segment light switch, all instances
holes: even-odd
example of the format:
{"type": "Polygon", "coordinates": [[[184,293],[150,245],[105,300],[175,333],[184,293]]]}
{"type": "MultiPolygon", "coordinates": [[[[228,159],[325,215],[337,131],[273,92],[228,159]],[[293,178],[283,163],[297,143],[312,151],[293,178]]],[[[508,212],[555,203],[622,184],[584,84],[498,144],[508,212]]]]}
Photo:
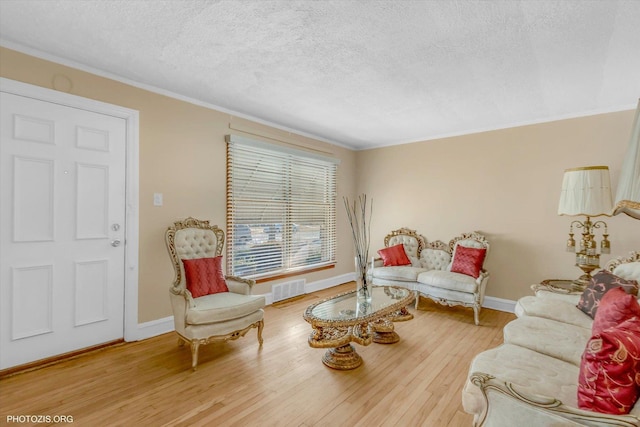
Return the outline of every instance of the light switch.
{"type": "Polygon", "coordinates": [[[163,204],[163,194],[161,193],[154,193],[153,198],[153,202],[154,206],[162,206],[163,204]]]}

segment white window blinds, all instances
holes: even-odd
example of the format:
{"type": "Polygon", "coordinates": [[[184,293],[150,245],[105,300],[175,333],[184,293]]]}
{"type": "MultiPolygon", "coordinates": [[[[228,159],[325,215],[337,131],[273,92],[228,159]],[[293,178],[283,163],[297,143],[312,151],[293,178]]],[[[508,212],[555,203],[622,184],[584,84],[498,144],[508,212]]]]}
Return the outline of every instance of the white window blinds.
{"type": "Polygon", "coordinates": [[[236,136],[231,134],[227,139],[227,271],[236,276],[257,278],[284,274],[299,270],[325,266],[335,263],[336,238],[336,180],[337,162],[331,158],[236,136]]]}

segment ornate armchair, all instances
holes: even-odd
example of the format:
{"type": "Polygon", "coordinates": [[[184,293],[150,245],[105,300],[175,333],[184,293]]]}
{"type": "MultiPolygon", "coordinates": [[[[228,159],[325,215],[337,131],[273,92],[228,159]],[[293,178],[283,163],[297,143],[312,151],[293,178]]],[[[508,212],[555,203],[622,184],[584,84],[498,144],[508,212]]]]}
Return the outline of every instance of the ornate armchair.
{"type": "Polygon", "coordinates": [[[170,296],[174,317],[175,330],[179,337],[180,347],[186,342],[190,344],[192,355],[192,369],[196,369],[198,361],[198,351],[200,346],[215,341],[235,340],[243,336],[252,328],[256,328],[259,345],[263,343],[262,335],[265,297],[250,295],[255,281],[232,276],[224,276],[220,267],[225,235],[223,230],[214,225],[209,225],[209,221],[203,221],[190,217],[182,221],[175,222],[165,233],[165,240],[175,272],[175,278],[170,288],[170,296]],[[209,285],[213,283],[220,286],[216,290],[203,285],[209,285]]]}

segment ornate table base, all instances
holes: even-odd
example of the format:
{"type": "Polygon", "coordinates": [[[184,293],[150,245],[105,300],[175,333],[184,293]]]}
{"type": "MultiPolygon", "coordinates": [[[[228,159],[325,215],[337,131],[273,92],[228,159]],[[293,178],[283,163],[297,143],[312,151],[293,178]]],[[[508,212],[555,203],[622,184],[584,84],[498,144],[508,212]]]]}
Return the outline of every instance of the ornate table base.
{"type": "Polygon", "coordinates": [[[310,306],[305,313],[305,319],[311,323],[313,329],[308,340],[309,345],[314,348],[328,348],[322,358],[323,363],[330,368],[338,370],[349,370],[354,369],[362,365],[363,361],[351,342],[366,346],[373,342],[384,344],[392,344],[399,341],[400,337],[394,330],[393,322],[410,320],[414,316],[407,310],[406,306],[413,301],[413,293],[403,291],[399,298],[387,287],[373,290],[379,294],[377,298],[385,298],[384,294],[391,299],[388,306],[372,309],[370,304],[365,311],[359,304],[356,311],[350,308],[338,310],[335,319],[326,319],[313,315],[313,310],[316,306],[329,303],[338,298],[346,299],[350,297],[353,292],[340,295],[310,306]]]}
{"type": "Polygon", "coordinates": [[[352,344],[347,344],[347,345],[327,350],[322,359],[323,363],[329,367],[338,370],[350,370],[358,367],[363,363],[361,356],[356,351],[352,344]]]}
{"type": "Polygon", "coordinates": [[[390,344],[397,343],[400,339],[399,335],[394,330],[393,322],[409,320],[413,318],[413,315],[407,311],[406,307],[404,307],[392,313],[383,318],[379,319],[371,324],[373,331],[373,342],[381,344],[390,344]]]}
{"type": "Polygon", "coordinates": [[[400,339],[399,335],[394,331],[375,331],[373,337],[373,342],[380,344],[390,344],[397,343],[400,339]]]}

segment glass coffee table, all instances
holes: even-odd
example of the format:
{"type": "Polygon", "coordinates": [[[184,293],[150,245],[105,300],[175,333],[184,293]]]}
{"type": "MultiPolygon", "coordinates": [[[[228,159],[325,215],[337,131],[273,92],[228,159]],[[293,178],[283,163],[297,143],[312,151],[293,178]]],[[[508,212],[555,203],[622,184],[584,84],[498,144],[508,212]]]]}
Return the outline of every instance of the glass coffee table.
{"type": "Polygon", "coordinates": [[[413,292],[404,288],[392,286],[371,286],[371,297],[367,299],[358,297],[355,290],[326,299],[309,306],[302,317],[314,328],[308,339],[311,348],[328,348],[322,359],[323,363],[327,366],[338,370],[347,370],[354,369],[362,364],[362,358],[356,351],[351,342],[366,346],[373,342],[387,344],[398,342],[400,338],[394,330],[393,322],[412,320],[413,316],[406,307],[414,301],[415,297],[413,292]]]}

